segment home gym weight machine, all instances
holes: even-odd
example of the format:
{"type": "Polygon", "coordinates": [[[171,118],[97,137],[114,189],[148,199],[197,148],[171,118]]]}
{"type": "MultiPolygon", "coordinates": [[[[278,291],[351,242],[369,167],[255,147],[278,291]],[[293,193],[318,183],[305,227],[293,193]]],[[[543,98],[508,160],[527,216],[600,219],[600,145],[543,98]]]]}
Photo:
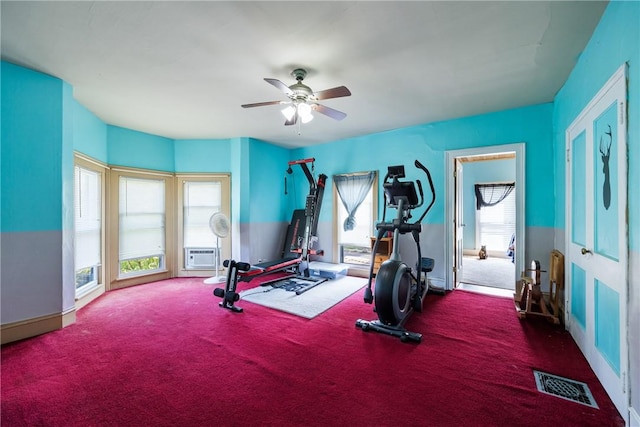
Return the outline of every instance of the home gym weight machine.
{"type": "MultiPolygon", "coordinates": [[[[277,272],[288,271],[288,275],[265,281],[261,285],[270,284],[294,291],[297,295],[301,294],[326,281],[326,278],[311,278],[308,267],[310,255],[322,255],[323,251],[312,249],[317,240],[316,236],[319,216],[327,175],[321,173],[316,180],[313,175],[315,158],[308,158],[300,160],[290,161],[288,165],[287,174],[293,174],[292,166],[299,165],[302,169],[309,184],[309,192],[306,198],[305,209],[299,209],[294,211],[291,222],[288,228],[281,259],[254,264],[226,260],[222,263],[227,270],[225,289],[217,288],[213,291],[214,295],[221,298],[220,307],[228,309],[234,312],[242,312],[242,308],[234,305],[240,298],[237,288],[238,281],[249,281],[257,277],[277,272]],[[276,285],[275,282],[282,282],[282,286],[276,285]],[[307,167],[310,162],[311,170],[307,167]]],[[[285,174],[285,195],[287,193],[285,174]]]]}
{"type": "Polygon", "coordinates": [[[398,337],[404,342],[421,342],[422,334],[405,330],[404,325],[413,311],[422,312],[423,301],[430,288],[425,274],[433,270],[434,261],[430,258],[422,258],[420,243],[421,222],[432,207],[436,198],[434,186],[429,170],[416,159],[415,166],[426,174],[432,196],[430,203],[417,221],[411,222],[411,211],[423,205],[424,201],[423,189],[420,180],[416,180],[419,198],[413,181],[400,181],[405,175],[404,166],[390,166],[383,182],[385,205],[382,222],[376,224],[377,236],[372,252],[372,257],[368,283],[365,289],[364,302],[370,304],[375,301],[375,310],[379,320],[368,321],[360,319],[356,321],[356,326],[365,331],[374,331],[398,337]],[[372,292],[373,270],[374,259],[380,239],[388,232],[393,232],[393,246],[390,258],[382,263],[376,275],[374,292],[372,292]],[[417,259],[415,271],[401,259],[399,248],[399,235],[411,233],[417,248],[417,259]],[[385,221],[387,207],[398,209],[396,218],[389,222],[385,221]],[[424,281],[421,273],[425,273],[424,281]]]}

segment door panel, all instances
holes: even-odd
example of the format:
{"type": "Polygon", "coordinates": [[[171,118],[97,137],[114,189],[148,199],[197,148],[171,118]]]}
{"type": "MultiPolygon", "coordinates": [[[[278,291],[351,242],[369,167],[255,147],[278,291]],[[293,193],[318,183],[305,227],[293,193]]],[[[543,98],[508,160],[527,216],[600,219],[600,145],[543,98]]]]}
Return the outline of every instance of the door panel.
{"type": "Polygon", "coordinates": [[[571,312],[574,318],[584,331],[586,328],[586,271],[573,263],[571,265],[571,275],[572,279],[571,286],[571,302],[570,306],[571,312]]]}
{"type": "Polygon", "coordinates": [[[596,278],[595,283],[595,316],[594,320],[595,326],[595,346],[609,364],[616,374],[620,374],[620,323],[617,321],[620,317],[620,296],[618,292],[596,278]]]}
{"type": "Polygon", "coordinates": [[[571,142],[571,150],[573,170],[572,173],[572,181],[573,189],[572,193],[573,221],[571,225],[572,237],[572,242],[584,246],[586,245],[586,186],[584,178],[585,176],[586,156],[585,151],[586,133],[582,132],[571,142]]]}
{"type": "Polygon", "coordinates": [[[620,153],[613,141],[617,141],[617,102],[615,99],[601,116],[594,121],[594,129],[593,134],[595,139],[593,144],[594,156],[594,177],[595,183],[594,187],[595,209],[595,238],[594,247],[597,254],[605,256],[617,261],[619,252],[619,235],[610,231],[617,229],[618,217],[618,203],[614,203],[616,199],[614,192],[618,187],[618,169],[615,164],[610,164],[611,160],[626,152],[620,153]]]}
{"type": "Polygon", "coordinates": [[[627,204],[626,159],[626,67],[621,67],[577,118],[567,131],[567,207],[567,258],[569,265],[567,281],[566,304],[568,308],[566,325],[607,392],[624,418],[628,417],[629,396],[626,378],[628,362],[627,333],[627,231],[625,214],[627,204]]]}

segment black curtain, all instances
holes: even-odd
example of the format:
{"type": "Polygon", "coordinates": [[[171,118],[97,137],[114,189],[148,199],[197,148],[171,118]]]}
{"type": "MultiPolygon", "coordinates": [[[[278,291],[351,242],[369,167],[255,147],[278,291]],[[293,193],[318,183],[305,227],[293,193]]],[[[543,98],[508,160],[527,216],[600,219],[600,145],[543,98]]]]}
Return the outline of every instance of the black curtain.
{"type": "Polygon", "coordinates": [[[479,210],[483,207],[495,206],[505,199],[515,188],[515,182],[511,183],[489,184],[475,184],[476,205],[476,209],[479,210]]]}

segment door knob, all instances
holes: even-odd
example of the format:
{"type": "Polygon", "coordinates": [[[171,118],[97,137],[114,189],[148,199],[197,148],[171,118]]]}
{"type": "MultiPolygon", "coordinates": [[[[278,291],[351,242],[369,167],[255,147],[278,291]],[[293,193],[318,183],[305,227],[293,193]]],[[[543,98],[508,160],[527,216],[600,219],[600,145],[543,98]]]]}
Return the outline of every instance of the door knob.
{"type": "Polygon", "coordinates": [[[592,251],[587,249],[583,247],[581,250],[581,254],[584,255],[588,254],[592,254],[592,251]]]}

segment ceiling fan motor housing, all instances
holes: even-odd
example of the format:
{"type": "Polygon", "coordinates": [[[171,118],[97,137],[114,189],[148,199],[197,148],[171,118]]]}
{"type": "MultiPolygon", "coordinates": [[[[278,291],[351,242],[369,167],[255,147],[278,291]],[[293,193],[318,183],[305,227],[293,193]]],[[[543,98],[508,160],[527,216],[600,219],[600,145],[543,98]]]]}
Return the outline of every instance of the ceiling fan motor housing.
{"type": "Polygon", "coordinates": [[[302,81],[306,76],[307,74],[306,70],[302,69],[296,69],[291,72],[291,74],[298,82],[288,87],[293,93],[289,95],[290,99],[300,102],[305,102],[309,99],[313,97],[313,92],[310,87],[303,84],[302,81]]]}
{"type": "Polygon", "coordinates": [[[295,78],[298,82],[301,82],[305,78],[307,74],[306,70],[302,69],[303,68],[299,68],[294,70],[293,70],[290,75],[295,78]]]}

